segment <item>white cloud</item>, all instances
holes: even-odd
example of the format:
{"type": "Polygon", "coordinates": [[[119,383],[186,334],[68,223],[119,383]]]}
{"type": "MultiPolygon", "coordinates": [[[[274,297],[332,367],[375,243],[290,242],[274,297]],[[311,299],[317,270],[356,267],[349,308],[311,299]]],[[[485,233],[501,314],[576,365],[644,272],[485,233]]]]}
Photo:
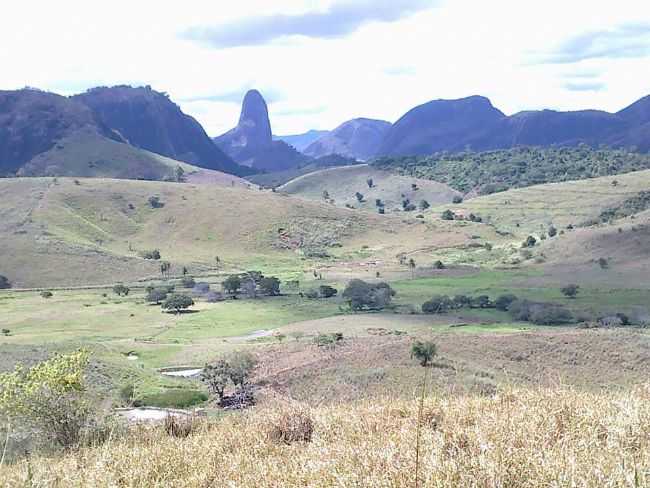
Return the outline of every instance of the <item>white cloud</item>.
{"type": "MultiPolygon", "coordinates": [[[[390,21],[361,23],[335,38],[285,37],[264,45],[217,49],[181,37],[191,26],[234,24],[254,17],[325,12],[333,5],[341,5],[341,1],[262,0],[205,2],[195,0],[165,3],[114,1],[110,3],[76,0],[5,3],[0,34],[0,87],[9,89],[30,85],[70,94],[98,84],[147,84],[166,92],[215,136],[235,125],[238,116],[237,94],[253,86],[274,95],[270,110],[275,133],[294,133],[311,128],[326,129],[357,116],[395,120],[414,105],[436,98],[454,98],[477,94],[488,96],[505,113],[545,107],[559,109],[597,108],[615,111],[650,92],[650,59],[639,49],[640,57],[582,56],[568,64],[546,64],[538,62],[589,33],[617,32],[623,25],[650,23],[650,1],[619,0],[615,3],[580,0],[549,0],[542,2],[463,0],[431,1],[431,6],[390,21]],[[589,85],[600,90],[575,90],[589,85]],[[579,81],[587,72],[593,79],[579,81]]],[[[598,53],[607,52],[607,36],[599,36],[598,53]]],[[[625,38],[637,46],[635,36],[625,38]]]]}

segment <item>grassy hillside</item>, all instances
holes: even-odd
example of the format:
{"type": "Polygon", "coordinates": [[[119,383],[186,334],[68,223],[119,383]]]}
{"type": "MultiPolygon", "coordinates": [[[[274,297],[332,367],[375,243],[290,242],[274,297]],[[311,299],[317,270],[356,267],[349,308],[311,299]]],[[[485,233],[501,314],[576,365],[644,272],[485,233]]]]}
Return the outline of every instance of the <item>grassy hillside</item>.
{"type": "Polygon", "coordinates": [[[0,179],[0,272],[19,287],[100,284],[158,275],[159,262],[140,258],[140,252],[159,248],[162,259],[172,263],[172,274],[179,273],[182,266],[187,266],[192,273],[207,273],[243,267],[292,270],[299,273],[310,268],[312,262],[333,259],[356,261],[372,257],[393,260],[398,253],[425,245],[448,245],[463,242],[470,238],[463,230],[443,233],[415,221],[351,211],[323,203],[301,200],[266,191],[237,187],[124,180],[49,178],[0,179]],[[151,208],[149,197],[158,197],[164,206],[160,208],[151,208]]]}
{"type": "Polygon", "coordinates": [[[587,394],[560,387],[539,390],[509,389],[496,396],[450,396],[434,394],[425,399],[420,422],[418,402],[383,399],[357,404],[310,409],[289,400],[279,400],[276,407],[227,417],[219,422],[202,424],[187,438],[169,437],[163,429],[139,429],[105,446],[66,454],[57,459],[33,459],[0,469],[7,486],[44,485],[109,487],[125,482],[136,487],[155,486],[197,487],[202,486],[265,487],[416,486],[416,441],[419,437],[419,486],[463,487],[472,486],[515,486],[525,488],[572,485],[590,488],[609,486],[647,486],[650,461],[644,420],[650,413],[647,389],[640,388],[631,392],[587,394]],[[297,423],[307,418],[312,431],[308,442],[277,442],[271,434],[276,428],[297,423]]]}
{"type": "Polygon", "coordinates": [[[392,174],[364,164],[323,170],[308,174],[297,178],[281,186],[278,190],[290,194],[316,200],[324,201],[324,192],[326,192],[336,205],[347,205],[376,212],[376,199],[380,199],[385,206],[386,212],[390,212],[402,209],[402,202],[408,198],[416,207],[424,199],[430,204],[449,203],[458,193],[447,186],[436,182],[392,174]],[[355,195],[358,191],[364,198],[363,202],[359,202],[355,195]],[[368,184],[368,179],[372,179],[373,187],[368,184]],[[412,188],[415,183],[416,189],[412,188]]]}
{"type": "Polygon", "coordinates": [[[510,149],[481,152],[441,153],[430,156],[416,157],[391,157],[381,158],[373,163],[375,167],[409,176],[429,179],[442,182],[463,193],[478,194],[488,194],[509,189],[554,182],[563,182],[625,173],[650,168],[650,156],[646,154],[637,154],[625,150],[593,149],[586,146],[554,148],[520,147],[510,149]]]}

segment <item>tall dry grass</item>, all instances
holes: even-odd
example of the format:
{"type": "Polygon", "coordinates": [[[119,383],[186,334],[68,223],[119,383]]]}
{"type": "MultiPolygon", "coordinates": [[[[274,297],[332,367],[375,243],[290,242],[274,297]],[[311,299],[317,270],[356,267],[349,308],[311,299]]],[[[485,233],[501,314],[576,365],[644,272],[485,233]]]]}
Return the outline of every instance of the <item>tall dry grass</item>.
{"type": "MultiPolygon", "coordinates": [[[[314,422],[311,442],[277,443],[267,435],[282,416],[283,409],[256,409],[202,425],[200,429],[184,438],[171,437],[161,428],[138,428],[119,441],[65,455],[57,459],[33,459],[0,468],[0,478],[5,486],[104,487],[114,486],[163,487],[413,487],[415,480],[414,468],[418,402],[382,400],[372,403],[322,408],[305,412],[314,422]]],[[[486,487],[624,487],[645,486],[649,483],[650,387],[611,393],[588,393],[566,389],[511,389],[494,396],[430,397],[424,402],[420,443],[420,486],[447,488],[486,487]]]]}

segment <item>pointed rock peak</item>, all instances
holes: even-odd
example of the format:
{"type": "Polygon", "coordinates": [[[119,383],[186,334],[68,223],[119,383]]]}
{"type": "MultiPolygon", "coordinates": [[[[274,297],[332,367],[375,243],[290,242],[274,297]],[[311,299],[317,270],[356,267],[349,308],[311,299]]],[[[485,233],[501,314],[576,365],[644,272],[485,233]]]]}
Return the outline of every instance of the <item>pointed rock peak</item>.
{"type": "Polygon", "coordinates": [[[243,101],[241,114],[240,117],[240,124],[243,122],[253,121],[257,126],[261,126],[265,125],[270,127],[268,111],[267,105],[263,97],[259,91],[255,90],[249,90],[246,94],[243,101]]]}

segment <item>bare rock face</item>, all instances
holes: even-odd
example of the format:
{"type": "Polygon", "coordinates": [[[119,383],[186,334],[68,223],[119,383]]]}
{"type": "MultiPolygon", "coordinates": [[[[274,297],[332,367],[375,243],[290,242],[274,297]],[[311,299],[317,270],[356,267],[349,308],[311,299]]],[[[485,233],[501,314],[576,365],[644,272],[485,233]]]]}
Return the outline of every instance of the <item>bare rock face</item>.
{"type": "Polygon", "coordinates": [[[261,170],[276,171],[292,168],[304,163],[308,159],[283,141],[273,140],[267,105],[259,91],[251,90],[246,93],[243,102],[240,118],[237,126],[226,133],[214,139],[215,144],[239,164],[261,170]]]}

